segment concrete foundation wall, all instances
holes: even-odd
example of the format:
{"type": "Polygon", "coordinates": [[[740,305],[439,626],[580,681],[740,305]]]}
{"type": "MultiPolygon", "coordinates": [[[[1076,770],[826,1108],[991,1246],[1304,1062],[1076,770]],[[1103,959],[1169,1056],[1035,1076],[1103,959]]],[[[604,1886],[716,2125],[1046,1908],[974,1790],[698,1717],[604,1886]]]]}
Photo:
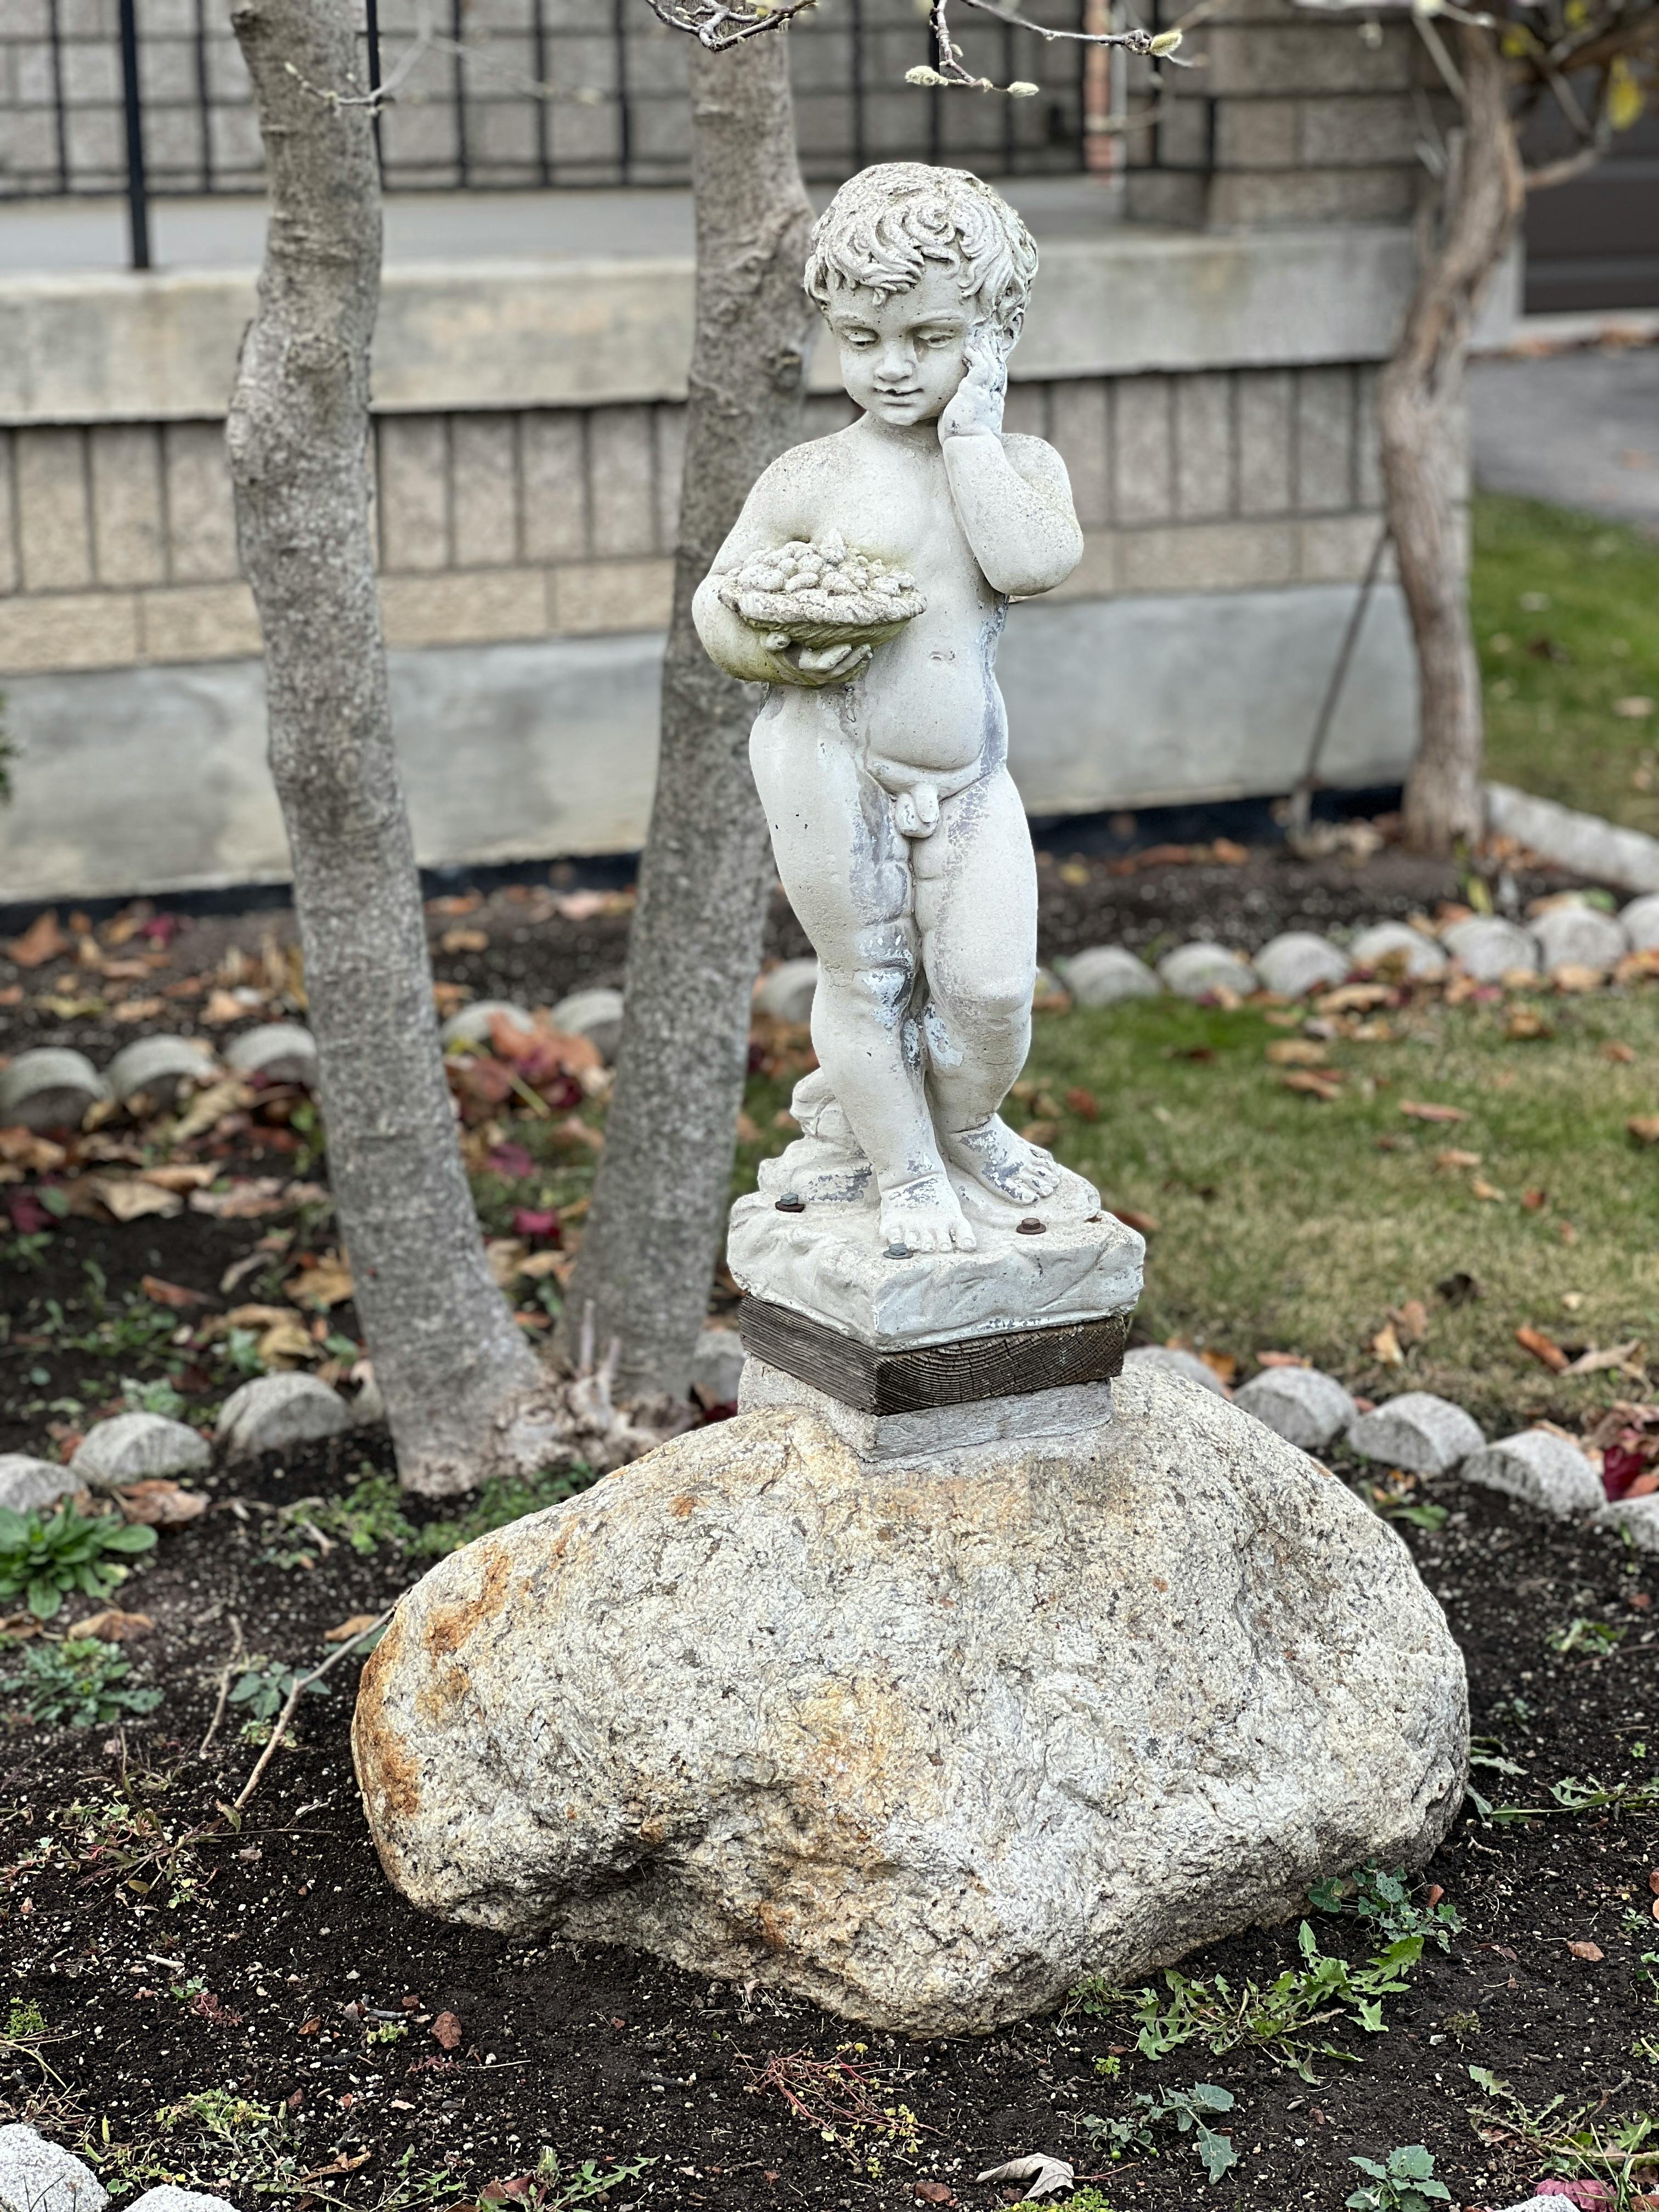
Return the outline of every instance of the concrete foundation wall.
{"type": "MultiPolygon", "coordinates": [[[[1354,598],[1351,586],[1325,586],[1032,603],[1012,609],[1001,655],[1014,770],[1029,810],[1049,814],[1287,788],[1300,773],[1322,693],[1354,598]]],[[[264,757],[263,668],[256,659],[21,678],[8,686],[9,725],[21,750],[14,805],[0,815],[0,882],[9,900],[202,888],[287,877],[287,846],[264,757]]],[[[661,637],[647,634],[392,651],[390,659],[393,714],[420,856],[424,864],[634,850],[643,842],[654,776],[661,637]]],[[[1329,780],[1358,787],[1399,776],[1413,717],[1413,669],[1398,590],[1386,586],[1373,605],[1327,751],[1329,780]]]]}

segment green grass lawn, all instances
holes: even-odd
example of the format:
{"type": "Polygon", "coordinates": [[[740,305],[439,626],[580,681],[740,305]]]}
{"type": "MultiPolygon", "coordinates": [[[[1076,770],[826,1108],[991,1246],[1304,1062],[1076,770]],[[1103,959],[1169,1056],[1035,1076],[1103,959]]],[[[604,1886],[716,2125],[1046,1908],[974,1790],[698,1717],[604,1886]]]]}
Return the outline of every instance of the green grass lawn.
{"type": "MultiPolygon", "coordinates": [[[[1659,1113],[1659,983],[1582,998],[1532,1000],[1553,1034],[1517,1043],[1504,1036],[1513,1006],[1447,1007],[1437,999],[1385,1018],[1389,1039],[1331,1043],[1325,1064],[1344,1072],[1340,1097],[1327,1103],[1287,1088],[1266,1049],[1295,1034],[1248,1007],[1230,1013],[1170,999],[1041,1015],[1015,1115],[1058,1122],[1053,1146],[1063,1161],[1097,1181],[1108,1204],[1153,1219],[1139,1332],[1157,1341],[1177,1337],[1237,1358],[1242,1380],[1264,1349],[1304,1353],[1372,1397],[1425,1387],[1463,1402],[1486,1425],[1541,1414],[1571,1423],[1617,1397],[1645,1395],[1636,1379],[1615,1372],[1561,1379],[1516,1343],[1516,1328],[1530,1323],[1570,1350],[1644,1340],[1659,1368],[1659,1147],[1639,1146],[1625,1127],[1628,1118],[1659,1113]],[[1386,1365],[1371,1347],[1390,1316],[1414,1299],[1427,1310],[1428,1333],[1415,1345],[1399,1327],[1405,1365],[1386,1365]],[[1401,1101],[1453,1105],[1468,1120],[1437,1127],[1405,1115],[1401,1101]],[[1473,1277],[1482,1294],[1454,1304],[1437,1286],[1473,1277]],[[1480,1167],[1437,1163],[1451,1151],[1480,1154],[1480,1167]],[[1077,1090],[1098,1102],[1097,1120],[1075,1111],[1077,1090]],[[1610,1042],[1631,1048],[1632,1060],[1608,1057],[1610,1042]]],[[[752,1187],[754,1163],[792,1134],[771,1121],[789,1086],[762,1079],[752,1085],[748,1109],[758,1136],[742,1148],[740,1186],[752,1187]]]]}
{"type": "Polygon", "coordinates": [[[1659,544],[1623,526],[1518,498],[1486,493],[1474,501],[1473,623],[1482,665],[1486,714],[1486,773],[1492,777],[1653,835],[1659,835],[1659,544]],[[1645,718],[1617,712],[1617,701],[1644,699],[1656,703],[1645,718]]]}

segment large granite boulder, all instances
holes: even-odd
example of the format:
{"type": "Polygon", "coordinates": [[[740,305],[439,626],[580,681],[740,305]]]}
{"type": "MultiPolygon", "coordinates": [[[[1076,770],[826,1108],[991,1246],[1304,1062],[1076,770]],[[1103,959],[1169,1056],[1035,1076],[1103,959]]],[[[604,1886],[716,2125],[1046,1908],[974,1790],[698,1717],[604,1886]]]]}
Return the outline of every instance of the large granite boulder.
{"type": "Polygon", "coordinates": [[[1310,1881],[1364,1862],[1419,1863],[1443,1835],[1462,1797],[1468,1723],[1462,1659],[1399,1537],[1332,1476],[1228,1402],[1180,1379],[1143,1368],[1121,1379],[1115,1421],[1061,1440],[1012,1442],[874,1472],[810,1414],[759,1412],[675,1439],[570,1502],[499,1530],[443,1560],[405,1598],[362,1676],[353,1742],[367,1814],[389,1876],[416,1905],[477,1926],[635,1944],[697,1972],[781,1986],[865,2023],[916,2033],[978,2032],[1052,2006],[1084,1972],[1133,1977],[1238,1929],[1296,1913],[1310,1881]]]}

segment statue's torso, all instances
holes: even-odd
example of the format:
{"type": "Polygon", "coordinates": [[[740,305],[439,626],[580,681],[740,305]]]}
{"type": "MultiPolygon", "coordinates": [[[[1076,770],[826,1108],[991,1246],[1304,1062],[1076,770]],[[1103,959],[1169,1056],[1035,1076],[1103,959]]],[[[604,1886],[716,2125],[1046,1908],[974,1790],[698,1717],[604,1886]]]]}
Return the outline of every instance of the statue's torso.
{"type": "Polygon", "coordinates": [[[792,527],[809,540],[837,528],[849,544],[913,573],[927,603],[926,611],[876,651],[871,664],[850,687],[818,690],[774,688],[766,718],[822,735],[829,724],[861,745],[871,774],[896,793],[922,779],[956,787],[999,764],[1006,750],[1006,720],[993,670],[1003,604],[982,575],[957,518],[937,439],[910,447],[873,435],[861,423],[834,437],[796,448],[781,461],[798,502],[792,527]]]}

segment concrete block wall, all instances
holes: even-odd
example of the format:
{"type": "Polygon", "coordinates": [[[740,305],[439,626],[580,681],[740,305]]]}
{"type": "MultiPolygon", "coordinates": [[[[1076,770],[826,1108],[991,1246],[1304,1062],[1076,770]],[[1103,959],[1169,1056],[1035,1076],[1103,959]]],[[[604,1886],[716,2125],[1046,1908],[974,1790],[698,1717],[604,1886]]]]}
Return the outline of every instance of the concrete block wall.
{"type": "Polygon", "coordinates": [[[1398,222],[1411,219],[1425,174],[1419,153],[1427,113],[1445,125],[1449,106],[1422,42],[1408,21],[1315,21],[1288,0],[1237,0],[1222,18],[1194,33],[1186,50],[1200,65],[1189,70],[1165,70],[1156,84],[1144,64],[1133,64],[1129,102],[1133,127],[1125,140],[1127,210],[1136,220],[1206,226],[1302,224],[1318,222],[1398,222]]]}
{"type": "MultiPolygon", "coordinates": [[[[1008,427],[1048,437],[1066,459],[1087,544],[1083,565],[1057,598],[1222,590],[1349,581],[1364,573],[1380,521],[1371,368],[1363,363],[1039,380],[1012,388],[1008,427]]],[[[394,648],[659,631],[668,618],[684,440],[684,404],[666,403],[381,416],[374,421],[375,522],[386,641],[394,648]]],[[[0,433],[0,675],[233,659],[260,650],[252,598],[240,579],[222,426],[216,422],[29,426],[0,433]]],[[[808,434],[824,434],[851,418],[846,400],[823,394],[808,401],[808,434]]]]}

